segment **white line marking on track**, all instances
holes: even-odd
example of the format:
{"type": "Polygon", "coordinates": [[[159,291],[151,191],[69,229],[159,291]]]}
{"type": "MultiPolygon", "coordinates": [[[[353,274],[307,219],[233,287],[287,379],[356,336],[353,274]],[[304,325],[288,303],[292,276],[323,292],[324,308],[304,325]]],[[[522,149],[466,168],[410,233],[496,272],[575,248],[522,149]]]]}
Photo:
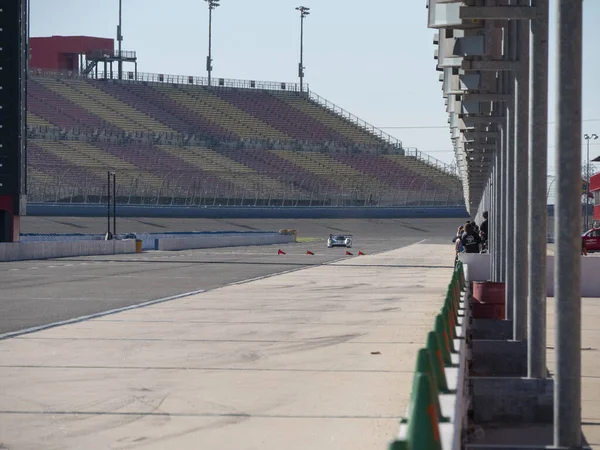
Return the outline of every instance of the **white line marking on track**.
{"type": "Polygon", "coordinates": [[[205,290],[199,290],[164,298],[150,301],[149,301],[135,305],[124,307],[102,312],[71,319],[38,326],[22,330],[0,334],[0,340],[3,340],[48,329],[70,324],[79,323],[93,319],[115,314],[124,311],[136,309],[161,303],[205,292],[205,290]]]}
{"type": "Polygon", "coordinates": [[[180,294],[164,298],[141,303],[111,310],[53,323],[37,326],[22,330],[0,334],[0,341],[53,328],[66,325],[78,323],[130,310],[133,310],[191,296],[235,285],[239,285],[290,273],[311,268],[301,267],[249,279],[231,283],[212,289],[202,290],[198,290],[180,294]]]}

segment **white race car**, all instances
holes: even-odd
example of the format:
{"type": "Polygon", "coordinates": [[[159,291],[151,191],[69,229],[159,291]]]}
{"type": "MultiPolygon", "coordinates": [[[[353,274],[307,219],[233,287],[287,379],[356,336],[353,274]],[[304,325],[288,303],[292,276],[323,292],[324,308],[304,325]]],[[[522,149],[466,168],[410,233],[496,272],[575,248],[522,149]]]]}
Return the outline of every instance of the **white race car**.
{"type": "Polygon", "coordinates": [[[328,238],[327,243],[328,248],[337,247],[342,247],[351,248],[353,241],[353,235],[336,235],[330,234],[328,238]]]}

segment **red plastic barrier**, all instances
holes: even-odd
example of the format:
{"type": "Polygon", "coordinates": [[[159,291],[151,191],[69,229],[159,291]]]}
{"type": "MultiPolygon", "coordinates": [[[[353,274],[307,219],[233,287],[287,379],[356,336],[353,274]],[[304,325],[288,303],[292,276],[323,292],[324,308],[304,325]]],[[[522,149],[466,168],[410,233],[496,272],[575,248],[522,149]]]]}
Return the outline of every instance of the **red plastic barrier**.
{"type": "Polygon", "coordinates": [[[505,283],[491,282],[473,282],[473,291],[472,314],[474,319],[490,319],[505,320],[505,283]]]}
{"type": "Polygon", "coordinates": [[[493,282],[489,282],[473,282],[473,298],[474,302],[486,304],[505,304],[505,283],[493,282]]]}

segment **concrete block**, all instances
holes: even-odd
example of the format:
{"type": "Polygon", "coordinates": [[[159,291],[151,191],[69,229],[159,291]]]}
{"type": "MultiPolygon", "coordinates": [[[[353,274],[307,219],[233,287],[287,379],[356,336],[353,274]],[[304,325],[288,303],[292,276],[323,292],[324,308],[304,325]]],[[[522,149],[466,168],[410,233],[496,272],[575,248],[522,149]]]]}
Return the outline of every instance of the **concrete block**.
{"type": "Polygon", "coordinates": [[[516,424],[553,423],[553,395],[554,379],[542,379],[487,377],[474,377],[469,379],[469,388],[471,396],[472,414],[472,422],[482,425],[489,423],[516,424]]]}
{"type": "Polygon", "coordinates": [[[472,339],[481,340],[481,339],[490,340],[511,340],[513,335],[513,324],[512,320],[475,319],[472,319],[469,328],[470,335],[472,339]]]}
{"type": "Polygon", "coordinates": [[[477,340],[473,339],[471,343],[471,375],[482,377],[523,377],[527,376],[527,341],[499,340],[477,340]]]}

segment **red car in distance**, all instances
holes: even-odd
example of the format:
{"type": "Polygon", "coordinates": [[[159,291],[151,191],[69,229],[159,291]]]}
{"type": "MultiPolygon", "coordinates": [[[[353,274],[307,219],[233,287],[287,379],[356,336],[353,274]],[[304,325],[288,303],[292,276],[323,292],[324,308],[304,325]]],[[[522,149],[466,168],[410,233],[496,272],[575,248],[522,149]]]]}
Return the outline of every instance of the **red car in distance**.
{"type": "Polygon", "coordinates": [[[600,228],[594,228],[582,234],[582,240],[585,242],[587,251],[590,252],[600,252],[600,228]]]}

